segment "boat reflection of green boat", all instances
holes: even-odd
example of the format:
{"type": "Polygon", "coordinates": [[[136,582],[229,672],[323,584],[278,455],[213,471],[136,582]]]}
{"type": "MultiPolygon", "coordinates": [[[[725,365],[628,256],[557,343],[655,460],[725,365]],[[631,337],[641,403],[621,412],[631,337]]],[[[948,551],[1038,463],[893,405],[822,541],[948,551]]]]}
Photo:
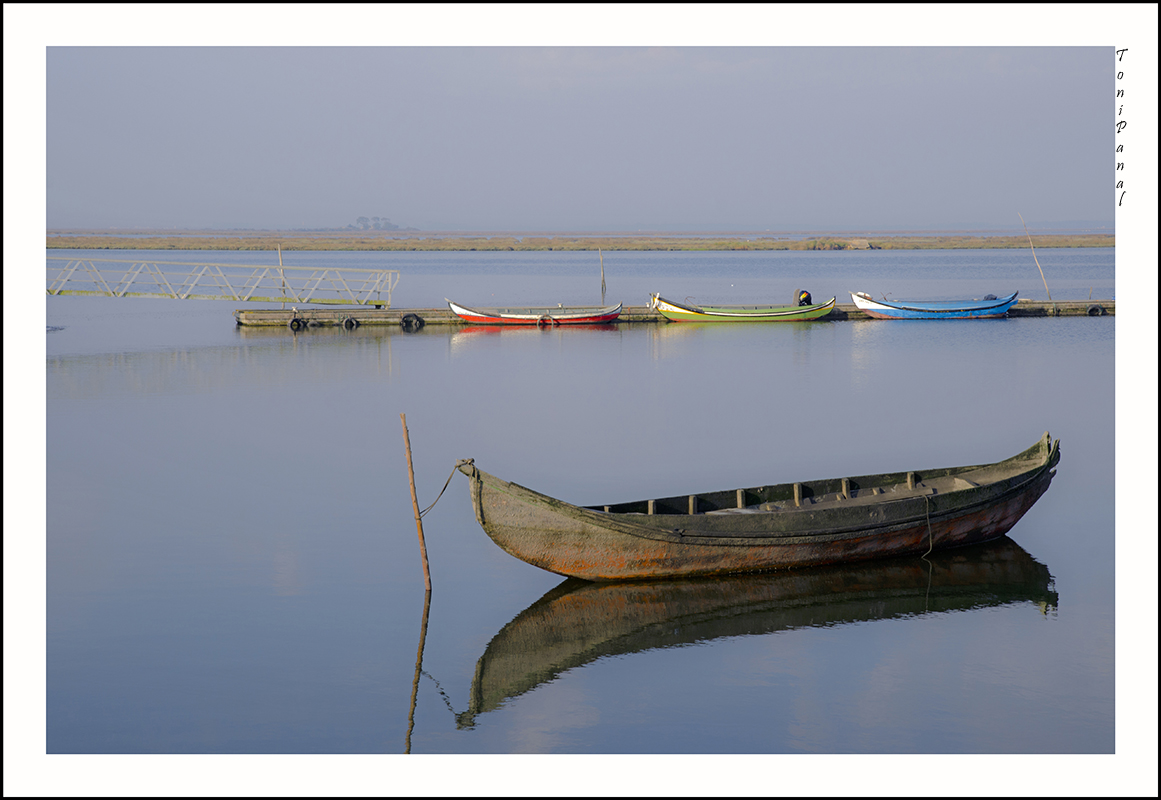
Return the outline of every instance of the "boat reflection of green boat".
{"type": "Polygon", "coordinates": [[[594,583],[570,578],[559,584],[509,622],[489,643],[475,668],[468,710],[457,715],[458,728],[472,728],[477,715],[496,709],[506,702],[570,670],[603,658],[730,637],[765,634],[796,629],[1030,603],[1045,613],[1056,608],[1057,596],[1049,570],[1006,536],[989,543],[934,553],[927,558],[898,558],[749,575],[620,583],[594,583]]]}

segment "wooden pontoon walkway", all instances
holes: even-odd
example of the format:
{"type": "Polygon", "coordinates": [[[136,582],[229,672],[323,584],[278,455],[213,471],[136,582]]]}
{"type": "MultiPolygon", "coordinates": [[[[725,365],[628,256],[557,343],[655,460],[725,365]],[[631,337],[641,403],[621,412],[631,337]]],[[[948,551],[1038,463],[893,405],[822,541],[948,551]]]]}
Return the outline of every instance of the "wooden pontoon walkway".
{"type": "MultiPolygon", "coordinates": [[[[259,327],[288,326],[297,318],[303,326],[382,325],[400,326],[404,316],[415,315],[428,324],[461,326],[469,324],[452,313],[449,308],[405,309],[379,308],[368,306],[346,306],[325,308],[301,308],[236,310],[234,315],[239,326],[255,326],[259,327]]],[[[1115,316],[1115,300],[1066,301],[1062,302],[1033,301],[1021,299],[1008,313],[1009,317],[1115,316]]],[[[664,317],[644,304],[637,306],[624,306],[622,313],[614,324],[667,322],[664,317]]],[[[867,320],[872,319],[852,304],[840,304],[822,321],[867,320]]],[[[908,324],[911,320],[877,321],[881,324],[908,324]]]]}

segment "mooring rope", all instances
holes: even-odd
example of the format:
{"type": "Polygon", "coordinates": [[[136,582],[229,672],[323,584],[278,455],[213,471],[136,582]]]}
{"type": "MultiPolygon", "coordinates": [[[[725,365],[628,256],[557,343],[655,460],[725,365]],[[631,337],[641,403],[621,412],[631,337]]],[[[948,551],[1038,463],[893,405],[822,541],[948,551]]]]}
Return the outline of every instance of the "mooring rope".
{"type": "Polygon", "coordinates": [[[450,483],[450,481],[461,465],[474,463],[474,459],[459,459],[455,464],[443,488],[437,497],[435,501],[426,508],[420,512],[421,519],[427,512],[431,510],[438,501],[450,483]]]}
{"type": "Polygon", "coordinates": [[[933,573],[933,563],[926,557],[933,551],[933,538],[930,520],[929,505],[929,498],[925,494],[925,510],[929,539],[929,549],[921,558],[928,564],[927,589],[925,595],[925,612],[929,609],[930,591],[933,573]]]}
{"type": "Polygon", "coordinates": [[[435,685],[446,706],[453,715],[454,716],[458,716],[458,714],[453,707],[449,697],[440,684],[435,678],[425,671],[421,671],[421,674],[425,677],[429,678],[435,685]]]}

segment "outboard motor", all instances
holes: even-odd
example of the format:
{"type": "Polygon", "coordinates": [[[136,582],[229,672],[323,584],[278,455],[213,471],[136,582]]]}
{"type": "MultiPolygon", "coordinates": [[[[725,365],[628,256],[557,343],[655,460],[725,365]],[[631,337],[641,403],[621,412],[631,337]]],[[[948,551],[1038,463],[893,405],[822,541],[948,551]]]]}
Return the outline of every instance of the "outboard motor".
{"type": "Polygon", "coordinates": [[[811,295],[808,291],[800,290],[797,294],[797,302],[798,306],[807,306],[812,305],[812,300],[811,295]]]}

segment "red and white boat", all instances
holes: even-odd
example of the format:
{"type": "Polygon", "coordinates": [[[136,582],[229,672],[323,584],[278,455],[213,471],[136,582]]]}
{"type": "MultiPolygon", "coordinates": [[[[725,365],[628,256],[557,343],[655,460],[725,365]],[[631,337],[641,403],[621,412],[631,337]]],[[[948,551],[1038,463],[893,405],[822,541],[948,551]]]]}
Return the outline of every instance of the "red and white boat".
{"type": "Polygon", "coordinates": [[[561,305],[551,307],[471,308],[459,305],[445,298],[452,312],[466,321],[478,324],[530,325],[549,326],[572,324],[592,324],[607,323],[616,320],[622,310],[622,304],[604,307],[565,307],[561,305]]]}

